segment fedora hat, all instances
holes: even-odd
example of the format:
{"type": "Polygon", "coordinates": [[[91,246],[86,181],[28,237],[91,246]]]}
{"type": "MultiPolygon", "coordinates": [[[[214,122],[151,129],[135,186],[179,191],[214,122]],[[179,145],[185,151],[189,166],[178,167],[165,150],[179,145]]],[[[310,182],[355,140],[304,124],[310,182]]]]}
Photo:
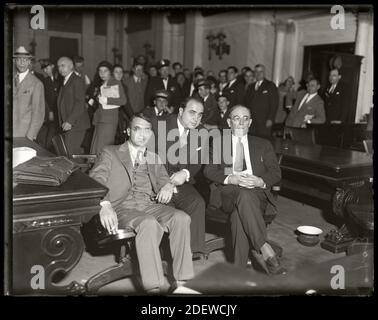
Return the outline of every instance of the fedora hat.
{"type": "Polygon", "coordinates": [[[32,58],[33,56],[30,52],[26,50],[24,46],[21,46],[17,48],[13,55],[13,58],[21,57],[25,57],[32,58]]]}

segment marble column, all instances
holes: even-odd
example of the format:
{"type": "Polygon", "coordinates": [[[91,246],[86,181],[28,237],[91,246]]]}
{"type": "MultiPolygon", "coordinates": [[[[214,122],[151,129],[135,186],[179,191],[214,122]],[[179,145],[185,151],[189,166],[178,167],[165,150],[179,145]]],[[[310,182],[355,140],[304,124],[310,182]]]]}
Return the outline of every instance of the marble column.
{"type": "Polygon", "coordinates": [[[203,29],[204,19],[199,11],[190,11],[186,13],[186,18],[184,34],[184,66],[192,70],[196,65],[202,66],[202,60],[204,32],[203,29]]]}
{"type": "Polygon", "coordinates": [[[121,31],[120,29],[121,35],[121,44],[120,48],[122,56],[122,64],[124,68],[129,69],[130,67],[130,65],[128,65],[129,52],[128,51],[128,35],[125,31],[125,29],[127,26],[127,14],[125,11],[121,16],[121,31]]]}
{"type": "Polygon", "coordinates": [[[95,28],[95,20],[93,12],[83,12],[82,30],[81,45],[81,51],[80,55],[82,55],[84,59],[84,65],[85,73],[89,76],[92,81],[96,68],[96,51],[95,36],[94,32],[95,28]]]}
{"type": "Polygon", "coordinates": [[[277,21],[275,24],[275,49],[274,53],[273,74],[273,81],[276,85],[278,88],[279,83],[283,81],[282,76],[283,61],[284,53],[285,36],[287,28],[287,22],[277,21]]]}
{"type": "Polygon", "coordinates": [[[363,57],[361,62],[359,86],[356,110],[355,122],[359,122],[364,113],[368,113],[373,105],[373,34],[373,24],[372,15],[369,13],[359,13],[357,20],[357,30],[356,39],[355,54],[363,57]]]}
{"type": "Polygon", "coordinates": [[[157,12],[154,16],[154,23],[155,37],[154,35],[155,43],[155,56],[158,60],[161,59],[167,59],[171,60],[171,34],[172,32],[171,27],[172,27],[167,18],[167,13],[157,12]]]}

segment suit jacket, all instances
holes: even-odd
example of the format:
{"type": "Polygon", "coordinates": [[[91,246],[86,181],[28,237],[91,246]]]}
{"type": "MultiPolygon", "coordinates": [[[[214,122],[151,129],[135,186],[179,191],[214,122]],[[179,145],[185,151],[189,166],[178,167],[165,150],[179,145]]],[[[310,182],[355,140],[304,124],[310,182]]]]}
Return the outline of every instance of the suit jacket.
{"type": "Polygon", "coordinates": [[[53,112],[54,116],[54,122],[58,123],[58,119],[57,100],[60,87],[60,83],[56,78],[52,79],[48,76],[43,79],[45,98],[46,109],[45,120],[46,122],[48,119],[48,114],[49,112],[53,112]]]}
{"type": "Polygon", "coordinates": [[[347,91],[344,85],[339,81],[333,92],[329,93],[331,85],[328,86],[322,96],[324,100],[325,109],[326,115],[326,121],[329,122],[336,120],[344,122],[348,121],[349,109],[348,96],[347,91]]]}
{"type": "MultiPolygon", "coordinates": [[[[145,97],[145,102],[146,106],[151,106],[153,105],[153,101],[156,90],[165,90],[165,88],[163,80],[161,77],[152,77],[151,79],[150,77],[147,87],[145,97]]],[[[169,76],[168,81],[167,87],[167,91],[170,93],[169,102],[169,106],[174,106],[175,110],[176,108],[177,110],[179,103],[180,105],[179,96],[177,93],[178,89],[177,87],[177,83],[173,78],[169,76]]]]}
{"type": "MultiPolygon", "coordinates": [[[[108,188],[108,192],[104,199],[111,202],[113,209],[117,211],[118,209],[122,207],[122,204],[129,194],[131,190],[133,178],[133,165],[129,151],[128,142],[121,145],[106,146],[101,153],[89,175],[91,177],[108,188]]],[[[146,154],[148,172],[152,186],[153,191],[156,195],[164,185],[170,181],[169,177],[165,168],[160,159],[156,154],[146,150],[146,154]]]]}
{"type": "Polygon", "coordinates": [[[245,105],[251,110],[251,114],[253,121],[251,128],[254,135],[263,136],[270,136],[270,129],[266,128],[266,121],[271,120],[274,124],[275,117],[277,110],[279,101],[278,90],[274,83],[266,79],[264,79],[257,91],[255,90],[256,82],[255,82],[249,87],[248,91],[245,96],[245,105]]]}
{"type": "MultiPolygon", "coordinates": [[[[270,191],[270,188],[281,180],[281,170],[275,152],[271,143],[267,140],[257,137],[248,135],[248,142],[253,175],[257,176],[263,179],[266,185],[266,189],[261,189],[266,195],[269,200],[274,206],[276,202],[270,191]]],[[[222,137],[217,137],[214,141],[209,164],[205,166],[204,171],[205,177],[214,182],[215,189],[220,186],[224,185],[224,181],[228,175],[228,172],[232,172],[233,164],[225,163],[223,155],[232,152],[232,134],[223,134],[222,137]],[[219,153],[215,158],[214,155],[215,152],[219,153]],[[224,147],[229,150],[225,152],[224,147]],[[220,161],[216,161],[217,157],[220,161]]],[[[222,203],[219,190],[214,190],[214,187],[213,190],[210,202],[217,207],[220,207],[222,203]]]]}
{"type": "Polygon", "coordinates": [[[145,96],[148,80],[144,77],[141,78],[141,81],[140,86],[138,89],[138,85],[135,81],[133,76],[130,76],[125,82],[127,94],[128,102],[128,104],[133,111],[133,113],[137,113],[142,111],[145,107],[146,103],[145,102],[145,96]]]}
{"type": "MultiPolygon", "coordinates": [[[[202,167],[201,160],[207,161],[208,147],[208,141],[205,139],[201,139],[200,136],[196,136],[200,129],[203,133],[208,131],[200,125],[197,129],[189,130],[187,143],[188,142],[184,148],[186,148],[187,156],[186,163],[179,162],[174,164],[169,157],[166,157],[166,166],[169,176],[183,169],[187,169],[190,173],[190,178],[189,183],[195,183],[195,177],[202,167]],[[196,147],[191,150],[190,146],[191,144],[195,145],[194,139],[198,139],[196,147]]],[[[177,150],[176,152],[177,158],[179,153],[178,148],[175,148],[174,144],[179,145],[179,138],[180,137],[176,136],[174,141],[166,141],[166,150],[159,150],[159,156],[167,155],[169,150],[177,150]]],[[[177,134],[178,135],[177,115],[173,114],[168,117],[166,121],[167,136],[171,130],[177,130],[177,134]]]]}
{"type": "Polygon", "coordinates": [[[62,86],[59,92],[58,99],[58,103],[59,123],[61,124],[67,122],[71,124],[73,128],[69,131],[84,131],[90,127],[89,116],[85,106],[85,88],[84,83],[81,78],[74,73],[72,73],[66,84],[62,86]]]}
{"type": "MultiPolygon", "coordinates": [[[[118,122],[118,118],[119,108],[109,109],[104,109],[101,104],[98,104],[98,107],[94,114],[93,120],[93,124],[102,123],[111,123],[117,126],[118,122]]],[[[121,106],[126,104],[126,96],[121,82],[113,78],[110,78],[107,83],[107,87],[113,86],[117,86],[119,91],[119,98],[108,98],[106,102],[110,105],[116,105],[121,106]]]]}
{"type": "Polygon", "coordinates": [[[229,108],[228,108],[223,117],[222,119],[219,108],[217,108],[213,116],[208,122],[208,123],[213,125],[217,125],[219,129],[230,129],[229,125],[228,127],[227,119],[229,115],[231,109],[229,108]]]}
{"type": "Polygon", "coordinates": [[[324,108],[324,102],[318,94],[312,98],[309,102],[303,104],[298,112],[298,108],[306,93],[303,91],[296,101],[289,114],[286,120],[285,125],[289,127],[301,127],[304,123],[304,119],[305,115],[314,115],[314,119],[311,119],[311,123],[321,124],[325,122],[326,118],[324,108]]]}
{"type": "Polygon", "coordinates": [[[218,108],[216,99],[215,99],[214,95],[210,93],[208,97],[205,102],[202,101],[204,101],[202,97],[197,93],[192,97],[194,97],[203,102],[204,104],[204,112],[201,121],[202,124],[214,124],[210,122],[213,119],[216,112],[218,108]]]}
{"type": "Polygon", "coordinates": [[[158,121],[166,121],[169,116],[170,115],[166,113],[162,113],[164,114],[160,116],[156,115],[155,108],[153,107],[147,107],[143,110],[143,114],[150,118],[151,120],[152,125],[152,129],[155,135],[156,141],[157,144],[158,132],[158,121]]]}
{"type": "Polygon", "coordinates": [[[18,89],[14,83],[13,92],[13,137],[29,137],[35,139],[44,121],[45,113],[45,105],[44,88],[42,82],[39,80],[29,71],[28,73],[18,87],[18,89]]]}
{"type": "Polygon", "coordinates": [[[229,83],[223,90],[223,92],[228,94],[229,96],[230,101],[229,108],[231,108],[236,105],[238,104],[242,104],[244,103],[244,99],[245,93],[244,85],[241,81],[237,79],[230,87],[229,83]]]}

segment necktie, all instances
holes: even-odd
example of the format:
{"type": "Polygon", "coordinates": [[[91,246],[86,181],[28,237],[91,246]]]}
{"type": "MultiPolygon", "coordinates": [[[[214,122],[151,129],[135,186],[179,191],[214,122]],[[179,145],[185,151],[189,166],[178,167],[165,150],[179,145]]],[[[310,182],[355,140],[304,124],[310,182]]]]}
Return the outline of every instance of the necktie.
{"type": "Polygon", "coordinates": [[[335,85],[332,85],[330,89],[329,93],[333,93],[334,89],[335,89],[335,85]]]}
{"type": "Polygon", "coordinates": [[[184,129],[184,130],[180,137],[180,146],[181,148],[185,146],[187,143],[187,139],[188,131],[189,131],[188,129],[184,129]]]}
{"type": "Polygon", "coordinates": [[[135,158],[134,168],[138,168],[141,163],[142,163],[143,151],[139,150],[137,153],[136,160],[135,158]]]}
{"type": "Polygon", "coordinates": [[[255,91],[257,91],[260,85],[260,82],[258,82],[260,81],[256,82],[255,89],[255,91]]]}
{"type": "Polygon", "coordinates": [[[234,170],[236,172],[240,172],[244,170],[246,166],[245,161],[244,152],[244,148],[240,137],[236,145],[235,159],[234,170]]]}
{"type": "Polygon", "coordinates": [[[298,111],[300,110],[303,105],[307,103],[310,96],[309,94],[306,94],[304,98],[303,98],[299,107],[298,106],[298,111]]]}
{"type": "Polygon", "coordinates": [[[222,110],[220,113],[221,118],[223,119],[224,115],[224,112],[222,110]]]}
{"type": "Polygon", "coordinates": [[[17,89],[20,83],[20,77],[18,73],[17,73],[15,77],[15,83],[17,89]]]}

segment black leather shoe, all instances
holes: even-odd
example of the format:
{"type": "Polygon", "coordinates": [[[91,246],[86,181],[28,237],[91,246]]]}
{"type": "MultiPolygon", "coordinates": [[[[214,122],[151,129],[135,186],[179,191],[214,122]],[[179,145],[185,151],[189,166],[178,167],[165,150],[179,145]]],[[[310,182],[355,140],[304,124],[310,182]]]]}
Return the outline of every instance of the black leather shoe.
{"type": "Polygon", "coordinates": [[[282,266],[278,259],[274,256],[275,257],[269,257],[265,262],[266,267],[269,274],[277,275],[280,274],[286,274],[287,272],[287,270],[283,267],[282,266]]]}

